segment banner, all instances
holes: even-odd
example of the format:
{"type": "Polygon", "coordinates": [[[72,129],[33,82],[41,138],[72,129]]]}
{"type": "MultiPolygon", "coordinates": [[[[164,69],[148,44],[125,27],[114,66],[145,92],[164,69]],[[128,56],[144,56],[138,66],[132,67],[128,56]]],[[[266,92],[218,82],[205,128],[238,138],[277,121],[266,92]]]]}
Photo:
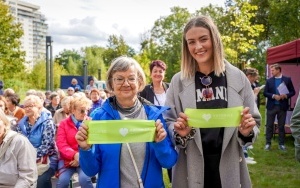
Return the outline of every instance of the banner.
{"type": "Polygon", "coordinates": [[[98,120],[96,121],[88,120],[83,123],[89,127],[88,134],[88,144],[94,144],[115,143],[123,143],[146,142],[153,142],[155,137],[155,133],[156,129],[154,120],[135,120],[132,119],[128,120],[98,120]]]}
{"type": "Polygon", "coordinates": [[[240,125],[240,123],[242,115],[241,114],[243,109],[242,105],[238,107],[227,108],[217,109],[193,109],[187,108],[184,113],[188,116],[188,122],[189,126],[194,127],[203,128],[207,128],[228,127],[236,127],[240,125]]]}

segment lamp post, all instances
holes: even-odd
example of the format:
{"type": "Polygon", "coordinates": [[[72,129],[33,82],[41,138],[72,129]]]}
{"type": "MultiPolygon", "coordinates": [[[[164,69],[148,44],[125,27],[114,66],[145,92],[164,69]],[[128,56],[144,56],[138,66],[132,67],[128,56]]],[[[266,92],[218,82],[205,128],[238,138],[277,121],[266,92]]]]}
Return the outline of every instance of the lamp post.
{"type": "Polygon", "coordinates": [[[101,80],[101,69],[98,69],[98,79],[101,80]]]}
{"type": "Polygon", "coordinates": [[[51,36],[46,36],[46,90],[49,90],[53,91],[53,64],[52,60],[53,62],[52,55],[52,44],[53,40],[52,42],[51,36]],[[49,54],[50,56],[50,62],[49,59],[49,54]]]}
{"type": "Polygon", "coordinates": [[[88,63],[87,60],[83,60],[83,64],[84,76],[83,74],[84,78],[84,89],[83,87],[84,91],[88,83],[86,82],[88,82],[88,78],[87,73],[88,75],[87,70],[88,63]]]}

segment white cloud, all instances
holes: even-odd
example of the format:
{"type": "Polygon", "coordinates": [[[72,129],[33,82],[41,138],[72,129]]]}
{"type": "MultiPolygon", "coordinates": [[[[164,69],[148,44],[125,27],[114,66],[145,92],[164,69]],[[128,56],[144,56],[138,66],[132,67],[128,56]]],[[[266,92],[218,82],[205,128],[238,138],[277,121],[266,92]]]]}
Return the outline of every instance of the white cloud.
{"type": "Polygon", "coordinates": [[[128,44],[138,50],[140,46],[141,35],[147,31],[150,30],[156,20],[163,16],[168,16],[171,12],[170,8],[176,6],[188,8],[191,13],[203,6],[207,6],[209,3],[213,4],[224,5],[225,0],[212,0],[208,1],[192,0],[22,0],[40,6],[41,13],[45,15],[47,19],[47,23],[49,28],[48,33],[53,39],[53,44],[54,56],[64,49],[74,49],[78,50],[82,47],[94,45],[106,46],[109,35],[122,35],[128,44]]]}

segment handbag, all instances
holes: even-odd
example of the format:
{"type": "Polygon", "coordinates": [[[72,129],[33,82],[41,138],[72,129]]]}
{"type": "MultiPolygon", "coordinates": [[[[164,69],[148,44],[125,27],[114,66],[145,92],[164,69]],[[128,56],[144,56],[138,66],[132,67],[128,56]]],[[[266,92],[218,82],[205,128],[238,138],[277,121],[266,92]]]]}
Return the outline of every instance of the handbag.
{"type": "Polygon", "coordinates": [[[42,159],[37,160],[36,164],[37,164],[38,175],[40,176],[41,175],[45,172],[50,168],[50,162],[49,155],[46,155],[41,158],[42,159]]]}

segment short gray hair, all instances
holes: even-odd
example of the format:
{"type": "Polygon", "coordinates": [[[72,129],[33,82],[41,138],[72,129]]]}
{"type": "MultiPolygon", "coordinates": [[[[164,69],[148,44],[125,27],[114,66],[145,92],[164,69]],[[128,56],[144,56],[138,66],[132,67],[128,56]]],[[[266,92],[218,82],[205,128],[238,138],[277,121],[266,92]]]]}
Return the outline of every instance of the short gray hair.
{"type": "Polygon", "coordinates": [[[120,56],[113,60],[109,69],[108,68],[106,84],[108,90],[113,91],[113,87],[112,79],[113,75],[117,72],[122,72],[127,71],[133,65],[137,73],[139,85],[139,92],[143,90],[146,84],[146,79],[145,74],[139,63],[134,59],[130,57],[124,56],[120,56]]]}

